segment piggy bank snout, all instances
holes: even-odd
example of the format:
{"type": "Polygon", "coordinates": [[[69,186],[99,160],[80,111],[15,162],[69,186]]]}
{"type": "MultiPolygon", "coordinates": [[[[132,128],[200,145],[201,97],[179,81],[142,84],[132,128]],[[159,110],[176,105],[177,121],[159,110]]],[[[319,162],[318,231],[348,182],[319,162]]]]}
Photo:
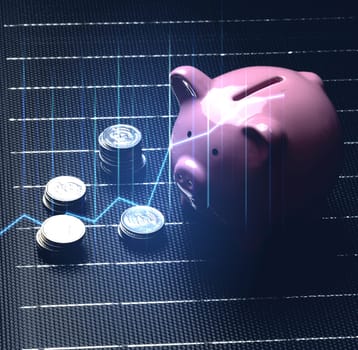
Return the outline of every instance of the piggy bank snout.
{"type": "Polygon", "coordinates": [[[197,200],[197,195],[199,195],[205,187],[206,179],[206,173],[202,165],[198,163],[195,159],[186,156],[182,156],[177,162],[174,168],[174,178],[180,190],[193,202],[197,200]]]}

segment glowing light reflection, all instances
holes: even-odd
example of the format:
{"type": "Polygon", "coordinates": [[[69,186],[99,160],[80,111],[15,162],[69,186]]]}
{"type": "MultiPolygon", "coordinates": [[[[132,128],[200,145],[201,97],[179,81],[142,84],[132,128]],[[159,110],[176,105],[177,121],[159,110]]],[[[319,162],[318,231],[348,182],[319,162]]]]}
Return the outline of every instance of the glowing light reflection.
{"type": "MultiPolygon", "coordinates": [[[[225,110],[221,109],[219,116],[220,118],[216,124],[211,128],[203,132],[189,138],[185,138],[181,140],[175,142],[171,142],[169,148],[183,144],[188,142],[192,142],[197,139],[208,136],[218,128],[226,124],[240,125],[247,120],[247,112],[241,114],[244,116],[238,118],[236,117],[242,113],[239,112],[243,109],[247,109],[251,105],[260,104],[260,112],[262,109],[263,102],[267,102],[269,100],[283,98],[285,94],[281,93],[279,94],[263,97],[250,97],[239,101],[235,101],[235,104],[239,105],[240,108],[236,107],[235,110],[235,115],[231,110],[230,113],[224,114],[225,110]],[[244,101],[245,100],[245,103],[240,103],[244,101]]],[[[208,120],[214,114],[209,110],[207,105],[206,109],[208,112],[208,120]]],[[[250,113],[250,115],[255,115],[253,114],[250,113]]]]}

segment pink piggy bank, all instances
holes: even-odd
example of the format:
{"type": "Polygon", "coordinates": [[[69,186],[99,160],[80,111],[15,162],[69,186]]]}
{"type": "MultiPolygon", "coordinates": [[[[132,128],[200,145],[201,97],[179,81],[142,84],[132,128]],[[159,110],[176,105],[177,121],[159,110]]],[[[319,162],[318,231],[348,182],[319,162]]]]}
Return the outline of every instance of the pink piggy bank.
{"type": "Polygon", "coordinates": [[[323,90],[322,81],[315,73],[295,71],[283,68],[266,66],[249,67],[232,71],[212,79],[196,68],[189,66],[182,66],[173,70],[170,75],[172,88],[180,105],[180,112],[173,128],[170,149],[174,179],[180,190],[183,204],[188,204],[197,211],[217,217],[222,221],[242,228],[246,231],[274,223],[301,212],[319,202],[327,193],[333,184],[340,170],[342,155],[342,141],[340,125],[334,107],[323,90]]]}

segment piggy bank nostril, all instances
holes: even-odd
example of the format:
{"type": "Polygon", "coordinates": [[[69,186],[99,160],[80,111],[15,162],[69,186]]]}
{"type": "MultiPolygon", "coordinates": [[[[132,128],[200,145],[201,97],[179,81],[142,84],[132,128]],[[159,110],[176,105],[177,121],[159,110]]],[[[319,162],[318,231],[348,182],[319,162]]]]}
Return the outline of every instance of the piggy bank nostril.
{"type": "Polygon", "coordinates": [[[181,174],[176,174],[176,176],[177,180],[182,181],[183,179],[183,175],[181,174]]]}
{"type": "Polygon", "coordinates": [[[192,180],[187,180],[187,183],[190,188],[194,185],[193,184],[192,180]]]}

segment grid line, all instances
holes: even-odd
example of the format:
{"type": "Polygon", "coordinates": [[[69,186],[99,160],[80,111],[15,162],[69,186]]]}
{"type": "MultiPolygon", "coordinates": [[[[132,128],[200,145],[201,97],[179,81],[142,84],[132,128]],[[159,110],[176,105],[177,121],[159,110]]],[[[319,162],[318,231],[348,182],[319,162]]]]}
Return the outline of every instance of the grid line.
{"type": "Polygon", "coordinates": [[[94,307],[102,307],[125,306],[146,306],[161,305],[192,304],[215,303],[247,302],[268,301],[297,300],[319,299],[334,298],[354,298],[358,297],[358,293],[345,293],[347,294],[307,295],[298,295],[278,297],[273,296],[261,297],[224,298],[204,299],[173,300],[138,301],[128,302],[107,302],[85,303],[57,304],[51,304],[29,305],[20,306],[20,309],[25,310],[52,309],[61,308],[71,308],[94,307]]]}
{"type": "Polygon", "coordinates": [[[196,20],[174,20],[152,21],[116,21],[108,22],[110,21],[100,22],[62,22],[30,23],[8,24],[3,24],[4,28],[29,27],[50,27],[85,26],[101,26],[116,25],[114,26],[123,25],[145,25],[152,24],[156,25],[171,24],[198,24],[221,23],[239,23],[282,22],[294,22],[317,21],[342,21],[355,19],[355,16],[334,16],[332,17],[325,16],[321,17],[301,17],[291,18],[287,17],[283,18],[265,18],[243,19],[222,19],[212,20],[208,19],[196,20]]]}
{"type": "Polygon", "coordinates": [[[197,342],[184,342],[172,343],[150,344],[138,344],[116,345],[91,345],[68,347],[57,347],[35,348],[24,348],[21,350],[93,350],[104,349],[137,348],[163,348],[183,346],[196,346],[219,345],[228,345],[251,344],[274,343],[304,342],[316,342],[320,341],[343,340],[354,340],[358,339],[358,335],[341,335],[343,336],[317,337],[308,337],[286,338],[262,339],[236,340],[219,341],[197,342]]]}
{"type": "Polygon", "coordinates": [[[281,55],[304,54],[348,53],[358,53],[358,48],[345,48],[343,49],[327,49],[305,50],[270,51],[246,52],[231,52],[223,53],[225,52],[207,53],[181,53],[159,54],[144,54],[122,55],[81,56],[44,56],[24,57],[26,56],[18,57],[7,57],[6,60],[11,61],[41,60],[67,60],[90,59],[110,59],[155,58],[182,57],[214,57],[237,56],[244,56],[267,55],[281,55]]]}

